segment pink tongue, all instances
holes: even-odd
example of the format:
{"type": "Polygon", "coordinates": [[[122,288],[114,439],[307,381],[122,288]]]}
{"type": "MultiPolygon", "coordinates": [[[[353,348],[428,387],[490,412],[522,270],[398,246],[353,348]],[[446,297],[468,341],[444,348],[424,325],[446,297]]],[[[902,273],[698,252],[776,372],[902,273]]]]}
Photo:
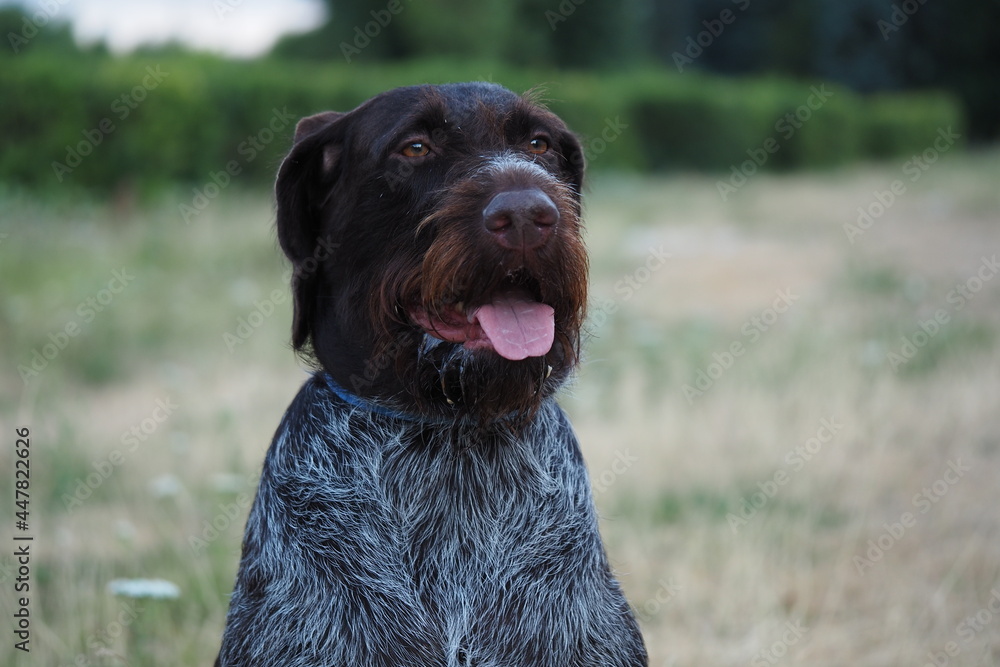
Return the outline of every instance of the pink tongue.
{"type": "Polygon", "coordinates": [[[521,294],[500,296],[491,303],[483,305],[476,310],[474,315],[496,352],[505,358],[511,360],[521,360],[528,357],[537,357],[545,355],[551,348],[554,340],[554,309],[548,305],[533,301],[521,294]]]}

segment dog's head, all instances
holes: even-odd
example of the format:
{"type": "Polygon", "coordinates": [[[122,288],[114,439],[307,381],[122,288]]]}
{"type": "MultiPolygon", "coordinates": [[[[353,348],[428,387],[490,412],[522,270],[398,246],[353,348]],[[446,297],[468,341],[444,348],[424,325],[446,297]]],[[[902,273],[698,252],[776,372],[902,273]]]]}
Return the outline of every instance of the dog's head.
{"type": "Polygon", "coordinates": [[[294,146],[280,168],[276,185],[278,240],[293,264],[294,346],[311,354],[338,383],[354,393],[432,415],[466,415],[488,422],[512,413],[527,415],[561,384],[576,363],[586,303],[587,259],[581,236],[580,211],[583,159],[579,142],[560,119],[533,101],[490,83],[403,87],[376,96],[348,113],[327,112],[303,119],[297,126],[294,146]]]}

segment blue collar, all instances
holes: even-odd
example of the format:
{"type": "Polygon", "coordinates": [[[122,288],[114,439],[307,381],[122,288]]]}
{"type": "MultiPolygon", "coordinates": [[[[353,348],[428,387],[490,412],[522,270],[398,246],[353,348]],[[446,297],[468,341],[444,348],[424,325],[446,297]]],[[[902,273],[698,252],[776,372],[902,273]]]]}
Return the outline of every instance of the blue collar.
{"type": "Polygon", "coordinates": [[[337,383],[330,374],[322,371],[316,373],[332,392],[344,402],[354,407],[389,418],[418,423],[430,423],[445,424],[453,421],[446,418],[432,417],[406,412],[383,405],[361,397],[348,391],[337,383]]]}

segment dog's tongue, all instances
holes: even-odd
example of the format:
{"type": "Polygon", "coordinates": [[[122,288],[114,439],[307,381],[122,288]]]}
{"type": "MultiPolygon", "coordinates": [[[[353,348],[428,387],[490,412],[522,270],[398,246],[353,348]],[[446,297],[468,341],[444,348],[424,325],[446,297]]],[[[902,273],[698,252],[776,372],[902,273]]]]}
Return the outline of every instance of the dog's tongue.
{"type": "Polygon", "coordinates": [[[479,307],[473,314],[496,352],[505,358],[511,360],[521,360],[526,358],[543,356],[551,349],[554,339],[554,311],[552,307],[532,300],[525,294],[516,293],[499,296],[492,302],[479,307]]]}

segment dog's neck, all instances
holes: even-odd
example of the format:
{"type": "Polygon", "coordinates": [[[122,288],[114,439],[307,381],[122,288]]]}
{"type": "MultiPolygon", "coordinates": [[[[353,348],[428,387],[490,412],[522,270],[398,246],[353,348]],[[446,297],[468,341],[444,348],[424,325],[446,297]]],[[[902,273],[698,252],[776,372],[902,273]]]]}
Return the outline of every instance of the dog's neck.
{"type": "Polygon", "coordinates": [[[316,374],[336,396],[349,405],[375,414],[405,421],[420,423],[439,423],[444,424],[454,421],[441,417],[428,416],[374,401],[350,392],[342,386],[327,372],[321,371],[316,374]]]}
{"type": "Polygon", "coordinates": [[[422,409],[408,400],[379,399],[353,393],[341,384],[328,372],[320,370],[315,373],[316,379],[325,386],[341,401],[354,409],[396,421],[433,427],[456,428],[463,432],[471,429],[477,432],[492,431],[516,433],[533,421],[537,409],[548,399],[540,397],[539,402],[529,413],[515,410],[488,420],[484,420],[454,404],[434,406],[438,409],[422,409]]]}

